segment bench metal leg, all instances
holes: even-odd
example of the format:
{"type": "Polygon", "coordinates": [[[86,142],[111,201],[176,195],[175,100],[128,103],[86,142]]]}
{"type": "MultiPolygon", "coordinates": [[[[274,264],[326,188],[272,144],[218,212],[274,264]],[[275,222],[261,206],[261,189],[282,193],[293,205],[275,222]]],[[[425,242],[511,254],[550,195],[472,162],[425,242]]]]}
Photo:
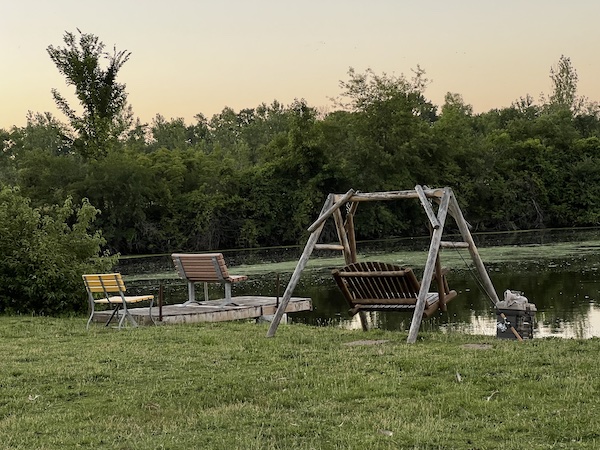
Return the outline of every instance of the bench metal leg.
{"type": "Polygon", "coordinates": [[[150,299],[149,312],[149,316],[150,320],[153,325],[156,325],[156,323],[152,315],[152,310],[154,299],[154,297],[151,301],[150,299]]]}
{"type": "MultiPolygon", "coordinates": [[[[112,313],[109,318],[105,323],[105,327],[108,327],[110,323],[115,317],[119,318],[119,313],[120,305],[116,304],[113,309],[112,313]]],[[[86,329],[89,329],[89,327],[93,319],[95,313],[95,309],[92,305],[90,316],[86,324],[86,329]]]]}
{"type": "Polygon", "coordinates": [[[232,283],[228,282],[224,282],[225,292],[225,297],[224,301],[220,304],[220,306],[224,306],[228,305],[232,303],[232,283]]]}
{"type": "MultiPolygon", "coordinates": [[[[134,327],[138,327],[139,325],[133,316],[125,304],[122,309],[123,313],[122,317],[119,321],[119,329],[123,328],[126,320],[129,320],[130,324],[134,327]]],[[[149,318],[152,324],[156,324],[152,315],[152,309],[154,301],[154,298],[151,298],[149,305],[149,318]]],[[[112,315],[109,321],[112,320],[112,315]]],[[[118,318],[118,312],[117,315],[118,318]]],[[[107,323],[108,326],[108,321],[107,323]]]]}
{"type": "Polygon", "coordinates": [[[191,302],[195,302],[195,287],[194,283],[190,282],[188,282],[188,301],[191,302]]]}
{"type": "Polygon", "coordinates": [[[129,311],[128,310],[126,306],[124,306],[123,309],[123,314],[119,322],[118,328],[120,329],[123,328],[125,320],[128,319],[133,327],[138,327],[138,325],[136,321],[129,311]]]}
{"type": "Polygon", "coordinates": [[[186,306],[192,304],[200,304],[195,298],[195,285],[192,281],[188,281],[188,300],[181,305],[186,306]]]}
{"type": "Polygon", "coordinates": [[[86,330],[90,328],[89,327],[91,323],[95,312],[93,307],[92,305],[91,310],[90,316],[89,318],[86,325],[86,330]]]}

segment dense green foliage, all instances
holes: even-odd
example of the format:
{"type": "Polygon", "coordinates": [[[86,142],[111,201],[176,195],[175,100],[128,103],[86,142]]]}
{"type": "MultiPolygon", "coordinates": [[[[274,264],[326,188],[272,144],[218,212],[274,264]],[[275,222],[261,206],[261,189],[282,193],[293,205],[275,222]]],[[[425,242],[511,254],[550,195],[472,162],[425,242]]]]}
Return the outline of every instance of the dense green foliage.
{"type": "Polygon", "coordinates": [[[81,274],[108,270],[115,263],[114,259],[100,256],[101,246],[104,242],[99,232],[91,232],[91,226],[98,211],[84,199],[80,207],[75,207],[69,198],[59,207],[32,208],[28,199],[23,197],[17,190],[3,187],[0,191],[0,247],[2,251],[0,262],[0,312],[33,312],[46,314],[82,310],[86,303],[83,296],[81,274]]]}
{"type": "MultiPolygon", "coordinates": [[[[54,91],[59,106],[70,120],[66,126],[49,114],[29,114],[27,126],[0,131],[3,146],[0,183],[18,187],[35,208],[61,203],[71,197],[76,203],[86,198],[102,212],[94,224],[102,230],[110,249],[126,254],[201,250],[296,244],[302,240],[329,192],[412,189],[417,184],[453,187],[475,231],[599,225],[600,213],[600,113],[597,105],[576,94],[577,74],[565,56],[551,72],[554,93],[537,104],[528,95],[509,107],[476,114],[460,95],[449,93],[439,109],[424,96],[428,81],[420,67],[411,78],[350,70],[332,111],[323,114],[300,99],[287,106],[276,101],[237,112],[227,107],[209,119],[199,113],[190,125],[180,118],[168,120],[158,114],[150,124],[129,121],[124,86],[116,81],[117,73],[130,54],[123,51],[107,54],[102,43],[90,35],[65,34],[66,48],[47,48],[68,84],[74,85],[85,112],[77,117],[54,91]]],[[[427,232],[419,206],[400,203],[362,205],[356,219],[359,240],[427,232]]]]}

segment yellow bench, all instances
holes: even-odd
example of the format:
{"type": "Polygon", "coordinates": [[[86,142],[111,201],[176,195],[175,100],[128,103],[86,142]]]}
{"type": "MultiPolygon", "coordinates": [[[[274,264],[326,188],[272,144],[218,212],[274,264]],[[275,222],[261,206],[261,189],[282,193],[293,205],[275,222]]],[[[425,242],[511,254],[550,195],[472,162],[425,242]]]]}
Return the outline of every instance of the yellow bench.
{"type": "Polygon", "coordinates": [[[83,279],[87,290],[90,310],[90,316],[87,322],[86,328],[88,328],[95,314],[95,304],[102,304],[110,305],[113,309],[112,314],[106,323],[106,327],[116,317],[119,319],[118,326],[119,329],[123,327],[126,319],[130,321],[131,325],[135,327],[138,325],[128,309],[128,304],[146,301],[150,301],[149,312],[152,321],[152,308],[154,299],[154,295],[126,296],[125,294],[126,288],[120,273],[111,273],[109,274],[91,274],[83,275],[83,279]],[[119,318],[119,314],[121,310],[123,315],[119,318]]]}

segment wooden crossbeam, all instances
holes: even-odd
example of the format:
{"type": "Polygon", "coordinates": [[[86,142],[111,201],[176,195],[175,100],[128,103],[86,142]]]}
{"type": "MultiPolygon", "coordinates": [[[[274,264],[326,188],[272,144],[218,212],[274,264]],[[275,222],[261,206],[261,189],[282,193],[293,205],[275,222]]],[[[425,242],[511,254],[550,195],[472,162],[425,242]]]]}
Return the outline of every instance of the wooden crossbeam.
{"type": "Polygon", "coordinates": [[[465,242],[442,241],[440,245],[443,248],[469,248],[469,243],[465,242]]]}

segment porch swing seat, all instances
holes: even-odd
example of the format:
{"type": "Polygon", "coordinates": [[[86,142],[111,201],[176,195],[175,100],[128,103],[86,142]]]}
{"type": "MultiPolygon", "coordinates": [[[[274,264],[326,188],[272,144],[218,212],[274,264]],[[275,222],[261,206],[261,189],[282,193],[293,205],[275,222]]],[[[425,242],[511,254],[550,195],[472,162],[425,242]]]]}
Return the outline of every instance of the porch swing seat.
{"type": "MultiPolygon", "coordinates": [[[[411,268],[405,268],[393,264],[380,262],[358,262],[346,266],[340,270],[333,270],[332,275],[350,307],[349,314],[354,315],[362,311],[388,311],[413,312],[415,309],[421,285],[411,268]]],[[[452,300],[457,294],[455,290],[449,290],[444,272],[434,274],[440,292],[427,292],[423,318],[429,318],[440,308],[440,303],[445,304],[452,300]]]]}

